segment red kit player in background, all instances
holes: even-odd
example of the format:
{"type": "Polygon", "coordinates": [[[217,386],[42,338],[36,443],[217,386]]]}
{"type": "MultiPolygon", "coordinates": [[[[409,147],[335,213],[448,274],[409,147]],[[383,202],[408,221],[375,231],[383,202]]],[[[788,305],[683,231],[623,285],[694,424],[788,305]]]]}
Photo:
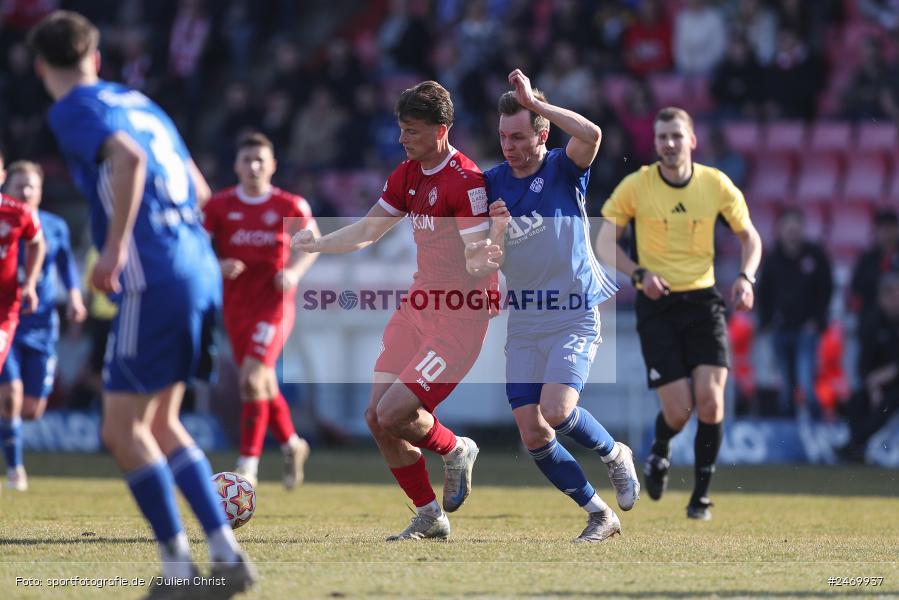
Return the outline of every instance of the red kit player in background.
{"type": "Polygon", "coordinates": [[[304,463],[309,453],[308,443],[296,434],[289,407],[278,386],[275,365],[293,326],[296,314],[295,303],[297,284],[317,256],[298,252],[291,256],[289,245],[291,235],[302,228],[319,232],[309,206],[303,198],[272,186],[271,179],[277,166],[271,141],[261,133],[250,133],[239,139],[235,168],[240,184],[214,195],[204,207],[204,223],[212,238],[224,280],[224,322],[239,371],[241,408],[240,455],[235,471],[255,484],[266,430],[270,429],[281,447],[284,460],[283,483],[288,490],[302,483],[304,463]]]}
{"type": "MultiPolygon", "coordinates": [[[[4,365],[11,346],[19,319],[20,300],[24,313],[32,312],[38,305],[36,286],[41,269],[45,252],[45,245],[37,213],[24,203],[4,195],[0,193],[0,369],[4,365]],[[26,241],[25,279],[20,287],[18,280],[19,239],[26,241]]],[[[0,186],[5,180],[4,156],[0,151],[0,186]]]]}
{"type": "Polygon", "coordinates": [[[399,141],[409,157],[390,175],[379,200],[361,220],[320,238],[314,231],[304,230],[295,235],[293,245],[307,252],[344,253],[364,248],[380,238],[406,215],[410,218],[417,249],[417,268],[407,302],[401,305],[385,328],[380,355],[375,364],[371,399],[365,415],[370,430],[397,482],[418,510],[407,528],[387,540],[410,540],[426,538],[447,538],[451,526],[445,512],[457,511],[470,492],[472,468],[479,449],[472,439],[456,436],[433,415],[435,408],[446,398],[474,364],[484,340],[490,315],[486,302],[480,308],[472,302],[463,310],[447,309],[452,293],[487,297],[487,290],[496,289],[496,274],[483,276],[480,272],[500,251],[488,241],[487,199],[483,176],[475,164],[449,144],[448,134],[453,122],[453,106],[448,92],[436,82],[426,81],[404,91],[394,107],[400,129],[399,141]],[[421,449],[431,450],[443,457],[445,469],[442,511],[435,498],[421,449]],[[441,305],[435,301],[416,309],[411,299],[445,294],[447,301],[441,305]]]}

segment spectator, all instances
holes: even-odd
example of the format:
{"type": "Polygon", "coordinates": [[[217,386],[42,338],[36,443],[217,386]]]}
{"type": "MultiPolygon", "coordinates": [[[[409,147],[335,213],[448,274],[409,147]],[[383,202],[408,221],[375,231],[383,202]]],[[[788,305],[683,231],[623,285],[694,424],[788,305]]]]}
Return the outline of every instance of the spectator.
{"type": "Polygon", "coordinates": [[[899,270],[899,216],[894,209],[885,209],[875,214],[873,221],[875,245],[859,256],[853,269],[850,286],[850,308],[859,314],[859,331],[866,329],[866,322],[870,320],[876,312],[878,287],[880,280],[885,273],[899,270]]]}
{"type": "Polygon", "coordinates": [[[744,37],[734,35],[729,41],[725,57],[714,70],[711,81],[711,93],[716,102],[718,116],[722,118],[755,118],[758,114],[759,91],[764,86],[764,74],[744,37]]]}
{"type": "MultiPolygon", "coordinates": [[[[602,142],[596,159],[593,163],[590,173],[590,184],[588,188],[589,201],[587,205],[589,216],[594,217],[599,217],[601,207],[621,181],[628,175],[635,171],[640,165],[633,160],[628,138],[621,127],[615,124],[608,126],[603,126],[602,142]]],[[[597,227],[593,232],[594,236],[599,232],[597,227]]]]}
{"type": "Polygon", "coordinates": [[[189,83],[186,90],[196,93],[201,73],[201,60],[211,29],[211,21],[206,11],[202,0],[181,0],[170,31],[169,54],[169,72],[174,79],[189,83]]]}
{"type": "Polygon", "coordinates": [[[895,72],[895,68],[887,65],[885,61],[882,42],[873,38],[862,40],[860,48],[860,65],[843,99],[843,114],[848,117],[867,119],[898,118],[899,114],[895,110],[897,84],[899,80],[895,72]]]}
{"type": "Polygon", "coordinates": [[[293,111],[294,107],[289,93],[283,90],[273,90],[265,95],[264,106],[259,124],[259,130],[272,141],[276,153],[285,153],[290,143],[293,111]]]}
{"type": "Polygon", "coordinates": [[[319,86],[312,91],[309,103],[296,117],[293,126],[289,156],[292,163],[308,169],[316,169],[334,166],[337,160],[342,142],[339,135],[346,119],[345,112],[336,104],[336,100],[330,91],[326,86],[319,86]]]}
{"type": "Polygon", "coordinates": [[[878,307],[873,317],[862,333],[860,343],[860,376],[861,387],[850,400],[849,411],[850,441],[837,451],[842,459],[853,462],[863,462],[866,448],[871,437],[886,424],[899,405],[899,272],[890,272],[880,280],[878,298],[878,307]]]}
{"type": "Polygon", "coordinates": [[[774,60],[766,70],[765,76],[767,95],[765,109],[767,116],[772,119],[783,118],[793,118],[810,119],[815,116],[817,96],[822,88],[824,77],[823,67],[807,45],[794,30],[782,29],[778,35],[778,47],[774,60]]]}
{"type": "Polygon", "coordinates": [[[671,24],[659,0],[643,0],[638,6],[638,20],[627,28],[623,36],[622,49],[625,65],[631,73],[639,77],[644,77],[652,73],[668,71],[672,65],[672,37],[671,24]]]}
{"type": "Polygon", "coordinates": [[[773,60],[777,47],[777,37],[778,23],[776,15],[759,0],[739,0],[736,13],[732,20],[736,25],[735,35],[739,35],[746,39],[759,65],[766,66],[773,60]]]}
{"type": "Polygon", "coordinates": [[[558,41],[553,48],[551,61],[538,78],[538,87],[542,90],[552,90],[552,97],[550,101],[558,105],[570,107],[572,111],[585,111],[589,106],[584,92],[593,82],[589,71],[581,64],[574,46],[566,41],[558,41]]]}
{"type": "Polygon", "coordinates": [[[382,24],[378,34],[378,43],[382,53],[382,69],[388,73],[399,71],[411,71],[423,77],[431,76],[428,61],[429,50],[433,37],[433,33],[428,16],[428,0],[392,0],[389,14],[382,24]]]}
{"type": "Polygon", "coordinates": [[[777,244],[763,263],[759,280],[758,296],[760,328],[771,330],[773,350],[781,373],[780,406],[783,415],[790,415],[793,411],[794,391],[798,384],[805,401],[805,410],[817,419],[821,413],[815,392],[818,341],[828,322],[828,313],[833,285],[830,261],[823,246],[806,239],[803,213],[798,209],[787,209],[780,216],[777,223],[777,244]]]}
{"type": "Polygon", "coordinates": [[[728,31],[720,8],[710,5],[707,0],[688,0],[686,4],[675,16],[673,40],[674,60],[678,72],[689,75],[704,75],[711,72],[723,57],[726,48],[728,31]]]}
{"type": "Polygon", "coordinates": [[[119,79],[128,86],[140,90],[149,95],[155,95],[155,91],[150,84],[151,70],[153,66],[152,54],[147,47],[146,34],[140,28],[128,28],[122,35],[121,43],[122,63],[119,79]]]}
{"type": "Polygon", "coordinates": [[[490,58],[496,49],[495,41],[499,30],[498,23],[489,17],[485,0],[474,0],[466,3],[465,13],[463,18],[456,28],[457,43],[461,72],[465,73],[475,69],[490,58]]]}
{"type": "Polygon", "coordinates": [[[628,99],[620,116],[620,123],[628,135],[633,152],[635,162],[634,169],[642,165],[652,162],[655,156],[653,123],[655,119],[655,105],[650,88],[643,82],[636,82],[629,93],[628,99]]]}
{"type": "Polygon", "coordinates": [[[39,82],[31,73],[31,56],[23,43],[14,43],[5,58],[8,70],[0,76],[0,121],[4,122],[2,135],[4,146],[10,149],[10,158],[32,157],[38,154],[44,126],[44,112],[49,100],[39,82]]]}

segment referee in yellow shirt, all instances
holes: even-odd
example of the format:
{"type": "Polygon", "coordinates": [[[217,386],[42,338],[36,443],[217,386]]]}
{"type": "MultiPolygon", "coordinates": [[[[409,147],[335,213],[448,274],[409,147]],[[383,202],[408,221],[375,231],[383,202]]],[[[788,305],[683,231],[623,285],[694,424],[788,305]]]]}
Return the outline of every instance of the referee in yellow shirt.
{"type": "Polygon", "coordinates": [[[640,289],[636,302],[637,326],[649,387],[656,390],[662,402],[655,426],[655,438],[644,471],[646,488],[651,498],[658,501],[666,488],[670,463],[670,439],[682,430],[695,409],[699,421],[695,441],[695,487],[687,509],[688,518],[710,520],[708,491],[723,433],[724,391],[729,361],[724,299],[716,289],[713,264],[715,222],[721,214],[739,239],[742,247],[741,272],[731,289],[731,300],[736,310],[751,310],[754,301],[753,286],[762,251],[761,240],[750,219],[744,196],[723,172],[691,161],[696,142],[691,116],[682,109],[672,107],[661,109],[654,120],[654,139],[659,161],[630,175],[620,183],[602,209],[602,214],[614,227],[602,226],[596,251],[609,264],[614,264],[640,289]],[[617,242],[632,219],[635,225],[638,264],[633,261],[617,242]],[[615,247],[614,257],[606,251],[615,247]]]}

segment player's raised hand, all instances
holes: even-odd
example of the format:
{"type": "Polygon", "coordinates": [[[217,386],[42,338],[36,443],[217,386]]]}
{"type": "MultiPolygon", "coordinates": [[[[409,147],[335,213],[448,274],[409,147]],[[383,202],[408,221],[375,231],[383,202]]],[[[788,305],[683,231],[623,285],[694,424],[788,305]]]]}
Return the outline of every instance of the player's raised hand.
{"type": "Polygon", "coordinates": [[[106,246],[100,254],[94,266],[91,276],[91,284],[97,289],[106,293],[118,293],[121,288],[119,281],[120,276],[128,257],[127,250],[119,250],[106,246]]]}
{"type": "Polygon", "coordinates": [[[738,277],[734,283],[731,290],[731,300],[736,310],[741,311],[748,311],[752,309],[754,302],[754,293],[752,285],[747,280],[742,277],[738,277]]]}
{"type": "Polygon", "coordinates": [[[522,107],[530,110],[534,107],[536,100],[529,78],[519,69],[516,69],[509,74],[508,79],[510,84],[516,92],[516,100],[522,107]]]}
{"type": "Polygon", "coordinates": [[[650,271],[646,271],[643,277],[642,284],[643,293],[651,300],[657,300],[663,296],[667,296],[670,292],[670,285],[664,278],[650,271]]]}
{"type": "Polygon", "coordinates": [[[276,273],[274,280],[276,289],[282,292],[286,292],[295,288],[299,282],[299,276],[293,271],[287,269],[283,269],[276,273]]]}
{"type": "Polygon", "coordinates": [[[490,204],[488,213],[492,220],[491,227],[491,237],[494,239],[499,239],[503,236],[508,225],[511,220],[511,214],[502,198],[490,204]]]}
{"type": "Polygon", "coordinates": [[[503,253],[502,249],[489,238],[467,243],[465,249],[466,267],[469,273],[476,275],[483,275],[494,271],[500,268],[498,260],[502,257],[503,253]]]}
{"type": "Polygon", "coordinates": [[[239,259],[226,258],[219,260],[219,264],[222,275],[225,279],[231,280],[235,279],[246,270],[246,265],[239,259]]]}
{"type": "Polygon", "coordinates": [[[298,249],[304,252],[311,253],[317,252],[317,240],[314,233],[308,229],[303,229],[296,233],[291,240],[291,249],[298,249]]]}

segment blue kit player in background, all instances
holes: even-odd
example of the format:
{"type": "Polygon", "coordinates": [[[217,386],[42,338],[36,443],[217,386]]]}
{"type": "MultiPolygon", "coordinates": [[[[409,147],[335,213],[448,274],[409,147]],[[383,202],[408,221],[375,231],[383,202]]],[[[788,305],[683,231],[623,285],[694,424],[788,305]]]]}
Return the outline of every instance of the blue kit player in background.
{"type": "MultiPolygon", "coordinates": [[[[71,247],[68,227],[61,217],[38,208],[42,199],[43,170],[38,164],[28,161],[16,161],[8,166],[5,189],[7,194],[28,204],[39,216],[45,240],[46,253],[36,288],[39,303],[33,312],[20,314],[20,321],[6,362],[0,372],[0,403],[4,405],[0,428],[8,476],[7,487],[19,491],[26,491],[28,486],[22,455],[21,421],[39,419],[43,413],[54,382],[56,361],[56,346],[59,336],[59,318],[56,305],[58,280],[66,289],[66,311],[68,320],[79,323],[85,319],[86,313],[79,285],[80,281],[71,247]]],[[[19,267],[25,269],[25,247],[19,246],[19,267]]]]}
{"type": "Polygon", "coordinates": [[[192,578],[197,574],[175,499],[176,484],[203,527],[208,547],[217,597],[226,597],[254,585],[255,571],[236,541],[212,484],[210,463],[180,422],[179,411],[186,383],[197,368],[203,322],[213,317],[221,285],[210,242],[200,222],[197,199],[209,196],[209,189],[170,118],[142,93],[98,78],[100,62],[98,29],[81,15],[66,11],[53,11],[29,33],[28,43],[36,55],[35,70],[55,102],[49,112],[49,123],[81,193],[90,201],[92,236],[100,255],[91,274],[92,285],[115,298],[119,308],[108,339],[103,376],[103,408],[102,439],[121,469],[134,498],[158,540],[164,578],[153,593],[160,595],[185,593],[172,578],[192,578]]]}
{"type": "Polygon", "coordinates": [[[499,135],[505,162],[485,173],[491,217],[507,224],[504,240],[474,242],[467,247],[468,253],[500,254],[490,262],[501,265],[511,299],[516,294],[519,300],[514,307],[510,300],[506,354],[506,391],[523,442],[543,474],[588,513],[587,525],[576,542],[599,542],[620,533],[620,521],[614,511],[598,496],[577,461],[555,438],[559,432],[598,454],[607,467],[620,508],[630,511],[638,498],[640,489],[630,448],[614,439],[588,411],[576,405],[601,339],[598,305],[616,293],[618,287],[599,265],[592,250],[585,200],[589,170],[601,142],[601,129],[577,113],[549,104],[519,69],[508,75],[513,89],[499,99],[499,135]],[[548,151],[545,145],[551,122],[572,137],[565,148],[548,151]],[[542,305],[524,305],[525,291],[544,293],[542,305]]]}

